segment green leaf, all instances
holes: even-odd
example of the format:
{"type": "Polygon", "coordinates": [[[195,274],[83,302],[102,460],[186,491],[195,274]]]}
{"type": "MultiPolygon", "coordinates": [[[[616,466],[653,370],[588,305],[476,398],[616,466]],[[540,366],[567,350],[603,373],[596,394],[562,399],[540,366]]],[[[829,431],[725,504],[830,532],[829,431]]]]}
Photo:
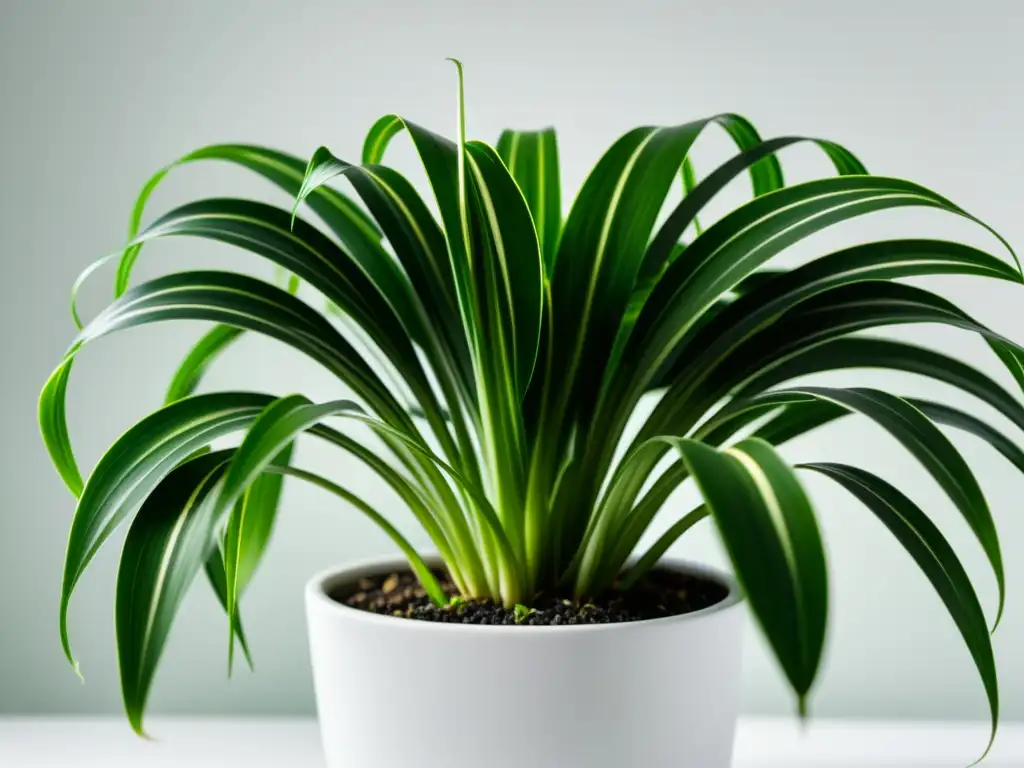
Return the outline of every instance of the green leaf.
{"type": "Polygon", "coordinates": [[[116,594],[116,632],[122,693],[126,712],[133,730],[143,736],[143,714],[153,678],[175,616],[188,588],[209,557],[216,518],[209,498],[224,469],[227,452],[214,452],[180,465],[150,492],[128,532],[119,564],[116,594]]]}
{"type": "MultiPolygon", "coordinates": [[[[584,412],[593,407],[602,376],[630,299],[655,222],[674,179],[692,145],[707,125],[714,122],[750,124],[737,116],[725,115],[673,127],[635,129],[618,140],[599,162],[583,186],[566,220],[552,280],[553,322],[556,329],[552,381],[561,388],[553,417],[558,421],[569,404],[584,412]],[[587,371],[587,376],[577,375],[577,371],[587,371]]],[[[766,158],[767,166],[777,170],[775,158],[766,158]]],[[[760,140],[753,131],[748,138],[755,144],[760,140]]]]}
{"type": "Polygon", "coordinates": [[[484,246],[476,257],[487,288],[478,292],[485,303],[484,314],[495,318],[493,334],[489,337],[493,346],[500,338],[507,338],[512,350],[506,354],[500,347],[495,351],[503,359],[511,359],[514,363],[512,373],[519,401],[524,397],[533,373],[537,357],[541,326],[544,268],[537,236],[526,201],[496,152],[484,143],[470,142],[466,147],[468,164],[479,209],[473,225],[484,246]]]}
{"type": "MultiPolygon", "coordinates": [[[[630,339],[623,352],[622,366],[633,372],[632,391],[645,386],[699,318],[725,292],[786,247],[829,226],[872,212],[910,206],[938,208],[962,216],[970,216],[952,203],[922,187],[895,179],[850,176],[814,181],[781,190],[753,200],[715,224],[687,249],[687,257],[673,263],[655,288],[639,316],[630,339]]],[[[787,280],[800,284],[789,293],[805,297],[821,291],[827,281],[850,282],[842,274],[856,274],[856,265],[862,261],[864,267],[887,267],[887,277],[921,274],[978,272],[1020,280],[1005,264],[975,249],[927,241],[896,241],[892,243],[863,245],[859,251],[848,249],[843,256],[819,260],[787,275],[787,280]]],[[[730,309],[735,316],[765,297],[750,298],[756,291],[736,302],[730,309]]],[[[858,274],[859,280],[872,279],[858,274]]]]}
{"type": "Polygon", "coordinates": [[[144,418],[117,440],[98,462],[83,490],[73,517],[65,560],[60,609],[60,633],[65,654],[77,671],[78,666],[72,655],[67,627],[67,611],[72,593],[82,573],[105,541],[114,531],[182,461],[216,438],[247,427],[271,400],[269,396],[239,392],[225,392],[196,396],[175,402],[144,418]]]}
{"type": "Polygon", "coordinates": [[[695,440],[661,438],[680,452],[710,511],[750,605],[799,700],[801,714],[819,668],[827,621],[827,573],[824,551],[811,506],[794,475],[766,442],[748,439],[722,453],[695,440]]]}
{"type": "Polygon", "coordinates": [[[805,386],[758,396],[752,400],[758,403],[783,403],[803,397],[824,400],[866,416],[888,431],[925,467],[955,504],[982,546],[995,574],[999,590],[999,604],[995,624],[999,623],[1005,599],[1005,580],[1001,550],[994,522],[983,493],[967,463],[946,436],[923,414],[903,399],[882,391],[864,388],[843,389],[805,386]]]}
{"type": "Polygon", "coordinates": [[[67,426],[66,403],[67,387],[73,361],[67,359],[51,374],[41,391],[37,411],[41,434],[46,448],[52,462],[66,486],[77,499],[82,494],[84,483],[74,455],[67,426]]]}
{"type": "MultiPolygon", "coordinates": [[[[235,638],[239,619],[239,599],[249,583],[267,548],[276,520],[283,483],[283,475],[262,473],[252,478],[238,498],[234,499],[223,541],[226,595],[226,610],[229,618],[230,636],[235,638]]],[[[288,466],[291,460],[294,444],[289,442],[275,455],[261,465],[261,470],[274,466],[288,466]]],[[[225,481],[230,479],[239,459],[239,453],[245,445],[245,440],[231,459],[225,481]]],[[[226,508],[223,502],[226,486],[222,484],[215,512],[219,518],[226,508]]],[[[229,674],[233,663],[233,638],[229,651],[229,674]]],[[[259,417],[250,429],[250,434],[260,419],[259,417]]]]}
{"type": "Polygon", "coordinates": [[[993,652],[982,609],[968,576],[949,543],[924,512],[900,491],[880,478],[857,468],[839,464],[812,463],[800,466],[824,475],[840,484],[866,505],[890,531],[910,554],[932,584],[958,628],[969,650],[983,682],[991,713],[992,727],[989,742],[979,762],[987,755],[994,741],[999,717],[998,683],[993,652]]]}
{"type": "MultiPolygon", "coordinates": [[[[117,275],[115,296],[119,296],[127,289],[132,269],[144,242],[136,242],[149,198],[170,171],[179,166],[202,160],[211,160],[232,163],[259,174],[292,196],[297,194],[302,182],[306,165],[304,161],[281,152],[257,146],[224,144],[209,146],[188,154],[154,174],[144,186],[133,208],[129,224],[128,237],[129,244],[121,255],[117,275]]],[[[374,223],[346,196],[326,186],[309,202],[316,212],[355,256],[378,261],[380,234],[374,223]]]]}
{"type": "Polygon", "coordinates": [[[736,141],[742,152],[718,168],[699,184],[687,189],[685,163],[683,168],[685,197],[667,218],[647,248],[638,278],[641,285],[661,275],[665,267],[671,262],[670,255],[677,242],[691,224],[696,224],[699,211],[730,182],[749,168],[753,184],[755,198],[783,188],[781,170],[773,156],[782,149],[795,144],[807,142],[814,143],[826,153],[832,161],[839,175],[865,175],[867,171],[857,158],[840,145],[825,140],[802,137],[782,137],[763,141],[736,141]],[[767,158],[773,163],[765,166],[767,158]]]}
{"type": "Polygon", "coordinates": [[[956,387],[978,398],[998,411],[1020,428],[1024,430],[1024,409],[1015,398],[993,379],[957,359],[926,348],[893,340],[868,337],[843,337],[802,348],[773,365],[765,366],[758,375],[748,380],[734,396],[738,400],[751,397],[785,381],[815,373],[850,368],[878,368],[915,373],[956,387]]]}
{"type": "Polygon", "coordinates": [[[997,430],[978,418],[947,405],[931,401],[912,398],[908,398],[908,402],[935,422],[948,425],[975,435],[990,444],[1019,470],[1024,474],[1024,452],[1011,440],[997,430]]]}
{"type": "MultiPolygon", "coordinates": [[[[281,477],[270,475],[262,481],[271,485],[254,489],[253,485],[272,464],[286,466],[290,457],[290,447],[295,437],[328,416],[341,411],[357,409],[358,405],[351,401],[338,401],[316,406],[302,396],[292,396],[279,399],[268,405],[252,424],[230,463],[216,500],[217,516],[232,508],[224,539],[229,622],[232,628],[239,598],[264,553],[276,513],[277,496],[280,491],[281,477]]],[[[233,648],[233,633],[229,648],[233,648]]]]}
{"type": "MultiPolygon", "coordinates": [[[[219,535],[215,535],[215,547],[208,557],[204,567],[208,580],[221,607],[227,612],[227,585],[224,561],[224,554],[219,535]]],[[[238,641],[249,668],[254,669],[253,660],[243,628],[240,614],[236,613],[233,625],[233,633],[238,641]]]]}
{"type": "Polygon", "coordinates": [[[658,539],[637,561],[635,565],[631,567],[623,577],[620,586],[623,591],[628,591],[641,579],[646,576],[673,544],[686,532],[692,528],[695,524],[708,517],[709,513],[705,505],[701,505],[688,513],[670,527],[658,539]]]}
{"type": "Polygon", "coordinates": [[[243,333],[241,329],[226,325],[216,325],[202,337],[190,351],[175,373],[165,397],[165,402],[170,403],[193,394],[211,362],[243,333]]]}
{"type": "Polygon", "coordinates": [[[503,131],[497,143],[496,150],[521,191],[530,211],[543,258],[545,275],[549,279],[553,273],[562,219],[560,182],[557,141],[555,129],[549,128],[538,131],[503,131]]]}
{"type": "Polygon", "coordinates": [[[447,601],[447,596],[427,564],[400,532],[364,500],[343,487],[316,474],[299,468],[288,466],[271,466],[268,470],[301,479],[325,490],[346,501],[378,525],[406,556],[413,571],[431,599],[438,605],[444,605],[447,601]]]}

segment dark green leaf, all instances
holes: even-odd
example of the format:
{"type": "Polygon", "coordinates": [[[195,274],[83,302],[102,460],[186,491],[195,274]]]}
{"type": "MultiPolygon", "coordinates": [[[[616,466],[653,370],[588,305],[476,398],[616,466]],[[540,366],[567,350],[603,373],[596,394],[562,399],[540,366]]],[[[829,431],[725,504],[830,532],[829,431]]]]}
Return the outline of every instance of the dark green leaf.
{"type": "Polygon", "coordinates": [[[100,547],[122,521],[141,504],[181,462],[216,438],[247,427],[271,400],[269,396],[240,392],[229,392],[196,396],[175,402],[146,417],[129,430],[104,454],[86,483],[73,517],[65,561],[60,610],[61,641],[68,659],[78,669],[71,651],[67,628],[67,611],[70,598],[79,578],[100,547]]]}
{"type": "Polygon", "coordinates": [[[968,576],[952,548],[938,529],[921,509],[897,489],[880,478],[857,468],[838,464],[813,463],[801,467],[823,474],[843,486],[868,507],[899,541],[913,558],[935,588],[957,626],[968,647],[983,683],[990,707],[992,726],[990,739],[982,758],[987,754],[994,740],[999,717],[999,703],[998,684],[992,648],[982,609],[968,576]]]}
{"type": "Polygon", "coordinates": [[[504,131],[499,138],[496,149],[502,160],[515,180],[529,206],[544,262],[546,275],[549,279],[553,273],[562,215],[558,152],[556,134],[553,127],[538,131],[504,131]]]}
{"type": "Polygon", "coordinates": [[[216,518],[210,496],[223,472],[226,456],[224,451],[202,456],[179,466],[151,491],[129,530],[121,556],[116,589],[116,630],[122,693],[127,715],[133,729],[143,736],[143,714],[153,678],[175,616],[188,588],[210,555],[216,518]]]}
{"type": "Polygon", "coordinates": [[[1005,598],[1005,581],[1001,550],[994,522],[983,493],[967,463],[949,440],[925,415],[901,398],[882,391],[863,388],[843,389],[805,386],[759,396],[752,400],[756,403],[785,403],[802,397],[824,400],[866,416],[885,429],[915,456],[935,479],[954,503],[978,539],[994,571],[999,589],[999,604],[995,624],[999,623],[1005,598]]]}

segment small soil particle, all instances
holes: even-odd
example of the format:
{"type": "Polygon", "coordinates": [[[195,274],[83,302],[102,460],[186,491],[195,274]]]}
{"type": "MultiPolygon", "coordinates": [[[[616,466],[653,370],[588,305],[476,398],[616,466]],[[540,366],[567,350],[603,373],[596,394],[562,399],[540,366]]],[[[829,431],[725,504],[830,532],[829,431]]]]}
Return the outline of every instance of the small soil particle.
{"type": "Polygon", "coordinates": [[[728,590],[718,582],[698,576],[666,569],[655,569],[625,594],[617,586],[580,604],[562,594],[541,593],[525,604],[531,611],[517,621],[515,612],[489,600],[457,597],[457,590],[443,571],[436,574],[452,602],[444,606],[437,606],[430,600],[411,572],[397,572],[374,578],[364,578],[331,594],[332,598],[351,607],[375,613],[424,621],[483,625],[564,626],[629,622],[684,614],[711,606],[725,598],[728,590]]]}

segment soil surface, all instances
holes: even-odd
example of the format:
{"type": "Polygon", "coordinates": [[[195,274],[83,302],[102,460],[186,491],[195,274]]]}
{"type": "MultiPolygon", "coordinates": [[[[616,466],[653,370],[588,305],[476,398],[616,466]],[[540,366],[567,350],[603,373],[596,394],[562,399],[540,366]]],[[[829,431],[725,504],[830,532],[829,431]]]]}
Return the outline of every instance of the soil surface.
{"type": "Polygon", "coordinates": [[[693,575],[664,569],[653,571],[625,594],[614,587],[591,602],[580,604],[564,595],[541,593],[519,610],[506,609],[490,600],[464,599],[456,596],[458,591],[444,573],[438,572],[438,577],[453,602],[441,608],[430,600],[411,572],[398,572],[385,576],[360,579],[356,585],[342,588],[331,594],[332,598],[348,606],[379,614],[435,622],[486,625],[524,625],[529,626],[597,624],[626,622],[662,618],[692,612],[715,604],[727,596],[727,589],[719,583],[693,575]]]}

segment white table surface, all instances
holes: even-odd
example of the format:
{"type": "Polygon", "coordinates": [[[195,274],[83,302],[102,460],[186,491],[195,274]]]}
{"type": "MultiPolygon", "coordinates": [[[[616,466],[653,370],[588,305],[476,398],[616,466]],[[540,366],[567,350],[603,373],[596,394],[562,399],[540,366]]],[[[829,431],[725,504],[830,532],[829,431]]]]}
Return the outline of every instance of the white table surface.
{"type": "MultiPolygon", "coordinates": [[[[224,719],[152,718],[147,727],[155,741],[140,740],[121,719],[35,718],[1,717],[0,722],[0,767],[5,768],[228,768],[323,768],[315,721],[303,719],[224,719]]],[[[736,768],[884,768],[966,766],[977,758],[987,739],[987,725],[979,724],[845,722],[814,720],[804,732],[793,720],[746,718],[740,724],[736,747],[736,768]]],[[[984,768],[1024,768],[1024,725],[1004,725],[984,768]]]]}

